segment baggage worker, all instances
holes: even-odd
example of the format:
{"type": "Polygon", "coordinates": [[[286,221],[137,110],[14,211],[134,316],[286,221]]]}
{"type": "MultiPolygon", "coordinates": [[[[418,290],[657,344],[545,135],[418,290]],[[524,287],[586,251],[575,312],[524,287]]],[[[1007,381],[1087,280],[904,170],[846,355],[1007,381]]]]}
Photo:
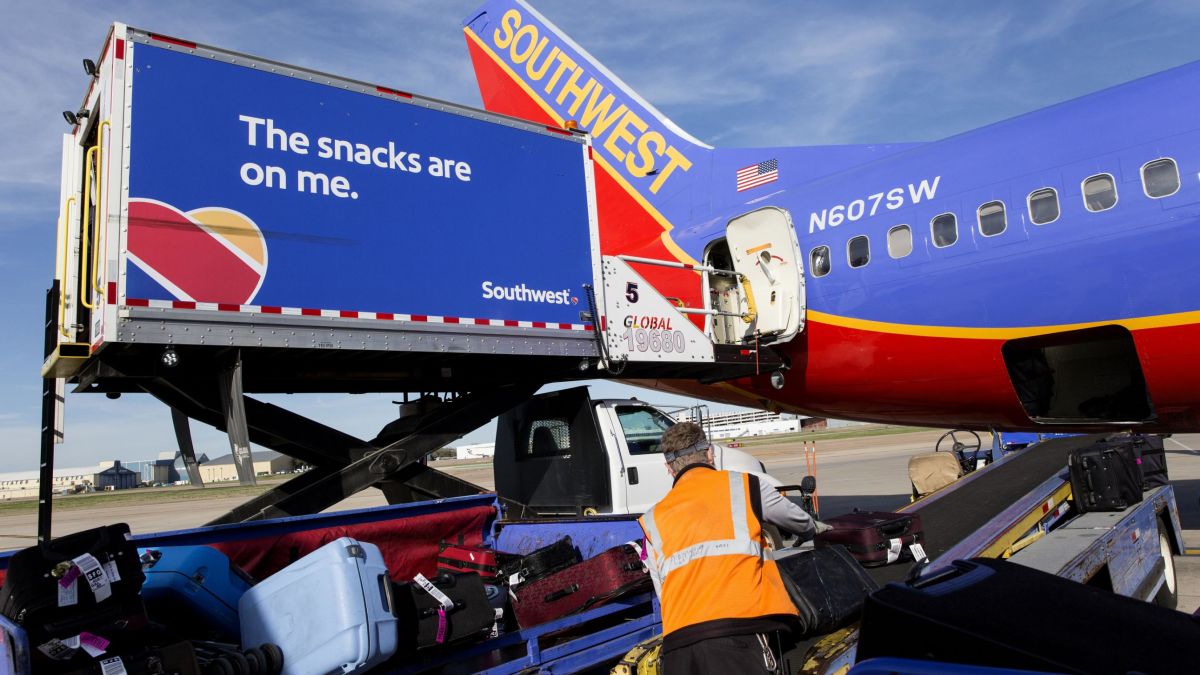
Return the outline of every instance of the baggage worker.
{"type": "Polygon", "coordinates": [[[829,528],[753,475],[714,469],[714,453],[699,424],[683,421],[666,430],[660,444],[674,484],[668,494],[639,519],[646,538],[646,563],[660,600],[663,626],[662,665],[668,675],[691,673],[775,673],[780,667],[770,645],[775,633],[788,630],[798,612],[785,587],[775,562],[765,554],[764,521],[807,540],[829,528]]]}

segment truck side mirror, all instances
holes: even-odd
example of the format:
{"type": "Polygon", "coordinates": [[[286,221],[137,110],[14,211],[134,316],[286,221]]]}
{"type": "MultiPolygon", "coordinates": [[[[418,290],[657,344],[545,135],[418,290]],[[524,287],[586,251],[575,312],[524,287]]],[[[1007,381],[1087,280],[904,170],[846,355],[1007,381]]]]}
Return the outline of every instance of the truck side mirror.
{"type": "Polygon", "coordinates": [[[802,480],[800,486],[800,492],[810,494],[816,491],[816,480],[814,476],[810,475],[806,475],[802,480]]]}

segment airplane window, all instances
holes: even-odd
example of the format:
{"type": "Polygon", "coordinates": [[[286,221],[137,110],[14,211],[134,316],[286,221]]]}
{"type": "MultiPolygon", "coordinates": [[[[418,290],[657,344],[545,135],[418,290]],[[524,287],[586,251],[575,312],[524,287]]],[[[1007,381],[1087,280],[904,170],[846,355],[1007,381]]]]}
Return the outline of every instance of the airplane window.
{"type": "Polygon", "coordinates": [[[998,235],[1005,231],[1006,227],[1006,217],[1004,204],[1000,201],[994,201],[983,204],[978,210],[978,223],[980,231],[983,236],[993,236],[998,235]]]}
{"type": "Polygon", "coordinates": [[[870,260],[869,241],[866,236],[856,236],[849,241],[847,245],[847,252],[849,264],[851,268],[855,268],[865,266],[870,260]]]}
{"type": "Polygon", "coordinates": [[[1028,206],[1030,217],[1032,222],[1039,225],[1053,222],[1059,217],[1060,211],[1057,193],[1053,188],[1043,188],[1030,193],[1028,200],[1028,206]]]}
{"type": "Polygon", "coordinates": [[[1172,195],[1180,189],[1180,179],[1176,163],[1172,159],[1166,158],[1152,161],[1142,167],[1142,180],[1145,193],[1152,198],[1160,198],[1172,195]]]}
{"type": "Polygon", "coordinates": [[[830,259],[829,248],[826,246],[820,246],[811,250],[810,255],[810,269],[814,277],[822,277],[829,273],[830,269],[830,259]]]}
{"type": "Polygon", "coordinates": [[[1083,191],[1086,207],[1089,211],[1096,212],[1112,208],[1117,202],[1117,193],[1114,178],[1109,174],[1100,174],[1086,179],[1083,184],[1083,191]]]}
{"type": "Polygon", "coordinates": [[[935,217],[931,222],[931,228],[934,246],[939,248],[951,246],[957,241],[958,233],[957,229],[956,216],[951,213],[945,213],[935,217]]]}
{"type": "Polygon", "coordinates": [[[899,225],[890,229],[888,232],[887,242],[889,255],[895,259],[903,258],[910,254],[912,250],[912,234],[909,225],[899,225]]]}

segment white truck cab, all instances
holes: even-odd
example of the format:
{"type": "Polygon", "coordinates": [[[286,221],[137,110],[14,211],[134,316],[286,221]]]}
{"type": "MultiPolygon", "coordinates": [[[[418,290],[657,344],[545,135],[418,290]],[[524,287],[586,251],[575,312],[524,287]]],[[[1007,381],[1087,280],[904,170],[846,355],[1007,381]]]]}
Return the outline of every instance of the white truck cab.
{"type": "MultiPolygon", "coordinates": [[[[676,421],[660,410],[637,399],[591,399],[585,386],[542,394],[499,417],[494,468],[497,493],[511,503],[520,504],[524,511],[520,516],[564,516],[641,513],[665,496],[672,485],[660,448],[661,435],[676,421]]],[[[718,468],[753,473],[774,487],[781,483],[766,473],[763,465],[749,454],[714,443],[714,459],[718,468]]]]}

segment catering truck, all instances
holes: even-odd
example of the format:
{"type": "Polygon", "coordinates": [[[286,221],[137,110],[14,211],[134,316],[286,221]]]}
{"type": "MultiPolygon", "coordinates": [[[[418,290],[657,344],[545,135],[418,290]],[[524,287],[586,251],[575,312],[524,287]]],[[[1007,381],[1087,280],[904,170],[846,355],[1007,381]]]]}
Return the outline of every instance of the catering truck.
{"type": "Polygon", "coordinates": [[[64,113],[72,129],[62,137],[62,185],[54,282],[47,295],[43,467],[50,467],[64,385],[89,393],[149,393],[171,407],[181,453],[191,463],[190,419],[226,430],[241,482],[252,483],[251,442],[292,456],[315,467],[294,485],[263,498],[249,514],[319,511],[351,491],[381,485],[393,500],[467,493],[462,484],[418,463],[420,459],[529,397],[548,382],[608,376],[721,380],[780,370],[785,364],[772,348],[753,344],[715,344],[705,326],[720,310],[684,308],[669,300],[630,265],[670,267],[700,280],[706,270],[669,262],[600,254],[590,136],[576,129],[549,127],[412,94],[393,87],[339,77],[114,23],[96,61],[84,62],[89,82],[80,107],[64,113]],[[403,392],[439,402],[405,421],[405,433],[372,444],[250,397],[249,393],[403,392]]]}

